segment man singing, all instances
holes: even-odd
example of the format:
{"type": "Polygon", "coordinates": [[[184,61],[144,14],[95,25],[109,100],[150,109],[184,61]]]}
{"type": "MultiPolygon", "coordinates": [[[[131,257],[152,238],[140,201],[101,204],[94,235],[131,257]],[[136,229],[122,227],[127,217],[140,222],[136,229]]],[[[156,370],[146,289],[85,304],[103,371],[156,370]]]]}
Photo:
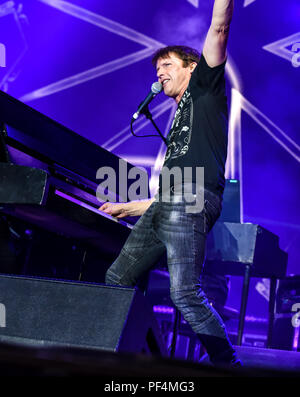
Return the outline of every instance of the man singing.
{"type": "Polygon", "coordinates": [[[129,216],[141,216],[131,232],[118,257],[106,273],[106,283],[111,285],[134,286],[142,275],[152,267],[166,250],[168,268],[170,276],[170,294],[173,302],[197,335],[200,341],[204,345],[213,364],[235,367],[241,365],[229,340],[222,319],[208,301],[199,281],[205,258],[205,248],[207,235],[220,215],[225,181],[225,163],[227,154],[228,108],[225,87],[224,71],[227,57],[227,44],[234,3],[234,0],[215,0],[214,4],[212,20],[201,55],[195,50],[184,46],[171,46],[157,50],[152,60],[156,70],[158,81],[162,84],[165,95],[174,99],[178,105],[171,129],[167,137],[168,146],[162,170],[180,169],[183,176],[185,168],[193,170],[187,179],[183,178],[181,186],[174,182],[170,186],[168,200],[164,200],[163,171],[160,176],[159,193],[152,199],[125,203],[105,203],[99,209],[117,218],[129,216]],[[199,194],[203,194],[204,202],[199,211],[187,211],[186,191],[195,198],[199,194]],[[204,185],[197,180],[197,172],[204,169],[204,185]]]}

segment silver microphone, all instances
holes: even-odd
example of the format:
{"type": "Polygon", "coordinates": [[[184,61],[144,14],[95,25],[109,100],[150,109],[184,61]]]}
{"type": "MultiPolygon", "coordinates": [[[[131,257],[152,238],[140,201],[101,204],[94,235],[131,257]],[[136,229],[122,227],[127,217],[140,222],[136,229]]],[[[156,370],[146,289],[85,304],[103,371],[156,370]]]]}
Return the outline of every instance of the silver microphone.
{"type": "Polygon", "coordinates": [[[139,115],[144,108],[153,100],[156,95],[162,91],[162,84],[159,82],[154,82],[151,87],[151,91],[150,92],[145,99],[139,106],[137,112],[133,115],[132,119],[135,120],[139,117],[139,115]]]}

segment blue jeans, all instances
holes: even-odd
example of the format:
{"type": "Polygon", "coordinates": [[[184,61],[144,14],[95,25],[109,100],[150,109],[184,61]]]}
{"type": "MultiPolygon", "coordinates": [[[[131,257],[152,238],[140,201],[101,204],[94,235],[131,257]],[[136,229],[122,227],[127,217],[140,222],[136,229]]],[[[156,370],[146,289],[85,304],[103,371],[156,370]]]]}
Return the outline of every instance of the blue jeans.
{"type": "Polygon", "coordinates": [[[209,303],[199,283],[200,276],[205,258],[205,249],[207,236],[220,214],[222,206],[222,202],[220,198],[206,189],[204,195],[204,209],[197,213],[190,213],[185,210],[186,204],[185,199],[175,195],[171,197],[170,202],[154,201],[148,209],[135,225],[132,230],[118,257],[107,271],[105,280],[107,284],[126,286],[135,286],[140,277],[154,265],[166,249],[168,269],[170,276],[170,295],[173,302],[207,349],[211,361],[217,362],[219,358],[224,356],[224,361],[230,361],[234,353],[226,332],[224,324],[220,316],[209,303]]]}

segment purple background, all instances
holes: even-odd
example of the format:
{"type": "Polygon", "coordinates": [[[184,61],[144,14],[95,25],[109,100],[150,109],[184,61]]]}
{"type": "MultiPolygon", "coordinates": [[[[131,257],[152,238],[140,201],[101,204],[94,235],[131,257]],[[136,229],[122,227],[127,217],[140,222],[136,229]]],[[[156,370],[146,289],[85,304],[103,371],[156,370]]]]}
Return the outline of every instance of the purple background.
{"type": "MultiPolygon", "coordinates": [[[[6,68],[0,68],[0,88],[85,137],[135,165],[146,167],[149,173],[160,153],[161,158],[164,154],[164,146],[159,138],[138,139],[131,136],[129,130],[130,118],[156,78],[149,56],[160,44],[185,44],[201,50],[210,21],[213,1],[163,0],[140,1],[136,0],[94,0],[56,1],[22,0],[18,1],[0,1],[0,42],[6,45],[6,68]],[[122,59],[145,49],[151,48],[143,59],[131,61],[129,65],[122,65],[122,59]],[[108,63],[102,75],[90,75],[87,81],[80,80],[84,72],[108,63]],[[49,91],[53,84],[62,81],[73,82],[73,86],[63,88],[63,84],[54,84],[54,92],[49,91]],[[97,21],[100,26],[93,25],[92,20],[97,21]],[[55,8],[62,5],[63,10],[55,8]],[[38,97],[32,97],[38,91],[38,97]]],[[[256,0],[249,4],[243,0],[236,1],[228,48],[229,57],[227,66],[228,96],[231,100],[232,76],[238,80],[235,86],[246,100],[248,107],[241,112],[243,178],[242,183],[244,221],[260,224],[280,237],[280,246],[289,253],[288,274],[299,274],[300,216],[299,207],[300,155],[299,144],[300,100],[300,68],[292,65],[292,45],[300,41],[300,0],[256,0]],[[285,44],[286,58],[268,51],[262,47],[290,37],[285,44]],[[248,114],[250,105],[266,116],[258,119],[248,114]],[[258,121],[264,119],[265,129],[258,121]]],[[[162,94],[151,104],[150,109],[163,109],[157,105],[166,104],[166,111],[155,119],[161,130],[166,134],[174,108],[171,101],[162,94]]],[[[257,279],[251,283],[249,312],[265,316],[268,302],[254,289],[257,279]]],[[[232,278],[229,305],[239,308],[240,279],[232,278]]],[[[240,177],[241,173],[228,162],[227,177],[240,177]]],[[[149,123],[138,134],[155,132],[149,123]]],[[[145,121],[142,117],[135,125],[135,129],[145,121]]],[[[300,65],[300,49],[298,60],[300,65]]]]}

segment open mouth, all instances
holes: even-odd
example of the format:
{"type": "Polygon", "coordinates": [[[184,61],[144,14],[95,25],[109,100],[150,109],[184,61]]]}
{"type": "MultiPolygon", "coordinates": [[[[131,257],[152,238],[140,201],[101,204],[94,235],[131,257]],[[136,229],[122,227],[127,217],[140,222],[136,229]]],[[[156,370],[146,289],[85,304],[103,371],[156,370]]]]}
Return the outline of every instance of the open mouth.
{"type": "Polygon", "coordinates": [[[164,88],[166,85],[169,81],[169,79],[166,79],[162,81],[162,84],[164,88]]]}

